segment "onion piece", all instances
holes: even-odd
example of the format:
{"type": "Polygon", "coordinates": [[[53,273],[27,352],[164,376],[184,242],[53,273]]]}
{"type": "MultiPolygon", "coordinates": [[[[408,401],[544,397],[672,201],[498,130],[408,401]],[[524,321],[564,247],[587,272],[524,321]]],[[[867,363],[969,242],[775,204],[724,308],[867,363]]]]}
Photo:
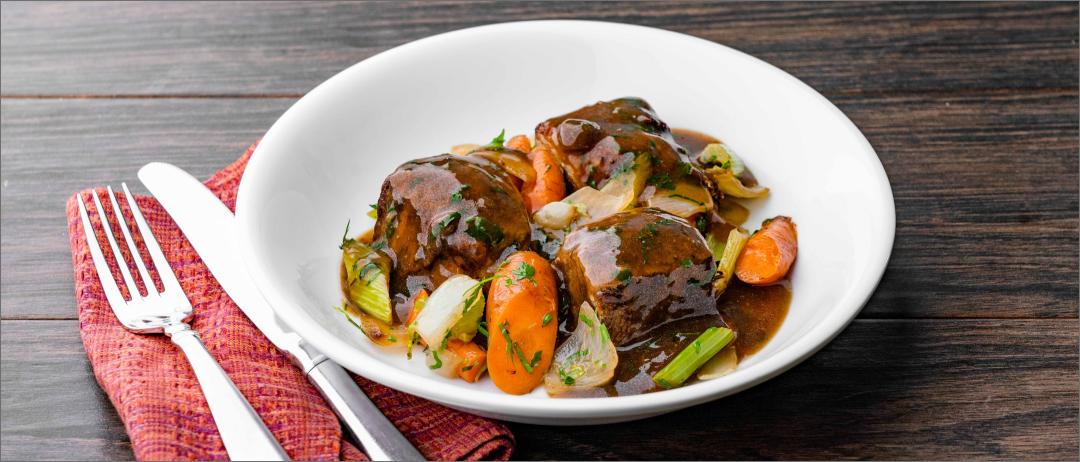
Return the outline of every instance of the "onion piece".
{"type": "Polygon", "coordinates": [[[710,193],[698,183],[689,181],[678,181],[671,190],[658,188],[647,201],[648,207],[654,207],[684,218],[688,218],[699,213],[710,211],[713,207],[713,201],[710,193]]]}
{"type": "Polygon", "coordinates": [[[727,145],[722,142],[708,144],[698,155],[696,160],[703,165],[715,165],[722,166],[727,165],[736,177],[741,176],[746,170],[745,164],[727,145]]]}
{"type": "MultiPolygon", "coordinates": [[[[470,277],[463,275],[454,275],[443,282],[435,291],[431,293],[423,309],[410,326],[428,346],[434,349],[438,349],[442,342],[450,336],[452,329],[457,330],[459,335],[470,327],[474,336],[477,326],[475,325],[458,328],[457,323],[463,319],[467,319],[466,315],[474,310],[482,312],[482,308],[484,301],[481,284],[470,277]],[[466,298],[471,298],[471,303],[468,310],[465,306],[466,298]],[[481,308],[476,308],[477,303],[481,308]]],[[[474,323],[479,323],[478,315],[474,323]]]]}
{"type": "Polygon", "coordinates": [[[598,220],[628,208],[632,203],[627,203],[624,197],[617,196],[605,193],[587,186],[577,190],[561,201],[576,207],[581,222],[585,223],[598,220]]]}
{"type": "Polygon", "coordinates": [[[706,173],[713,179],[717,187],[724,193],[737,198],[757,198],[766,196],[770,189],[760,186],[746,187],[741,180],[735,176],[731,169],[716,166],[706,169],[706,173]]]}
{"type": "Polygon", "coordinates": [[[517,151],[509,150],[494,150],[483,147],[479,149],[471,152],[467,155],[481,157],[491,161],[501,166],[504,170],[520,180],[524,183],[534,183],[536,180],[536,172],[531,163],[525,155],[517,151]]]}
{"type": "Polygon", "coordinates": [[[560,201],[557,201],[546,204],[533,215],[533,222],[547,229],[562,229],[568,227],[578,216],[578,208],[566,202],[560,201]]]}
{"type": "Polygon", "coordinates": [[[447,378],[454,378],[458,377],[458,370],[463,360],[464,359],[449,349],[439,349],[431,348],[425,354],[425,361],[429,369],[433,370],[440,375],[447,378]]]}
{"type": "Polygon", "coordinates": [[[754,198],[766,196],[769,189],[757,185],[752,173],[747,169],[744,162],[724,143],[720,142],[707,145],[696,158],[701,165],[712,165],[706,171],[713,179],[719,189],[726,194],[739,198],[754,198]]]}
{"type": "Polygon", "coordinates": [[[544,384],[546,390],[551,396],[604,385],[613,378],[618,361],[618,355],[606,328],[600,321],[592,307],[587,302],[583,302],[578,311],[578,322],[573,334],[555,351],[553,363],[545,375],[544,384]]]}
{"type": "Polygon", "coordinates": [[[633,155],[631,152],[623,155],[622,162],[605,185],[599,190],[604,193],[619,197],[625,208],[632,207],[643,190],[652,170],[651,159],[648,155],[644,154],[633,155]]]}
{"type": "Polygon", "coordinates": [[[389,324],[393,322],[388,283],[388,277],[390,269],[390,261],[386,256],[376,251],[369,246],[356,240],[348,240],[342,243],[342,263],[345,273],[345,285],[348,301],[361,310],[383,322],[389,324]]]}
{"type": "Polygon", "coordinates": [[[738,358],[735,344],[731,343],[708,361],[697,373],[697,377],[702,380],[711,380],[728,374],[736,370],[738,363],[738,358]]]}
{"type": "Polygon", "coordinates": [[[451,147],[450,153],[456,155],[465,155],[471,152],[480,148],[479,144],[461,144],[451,147]]]}

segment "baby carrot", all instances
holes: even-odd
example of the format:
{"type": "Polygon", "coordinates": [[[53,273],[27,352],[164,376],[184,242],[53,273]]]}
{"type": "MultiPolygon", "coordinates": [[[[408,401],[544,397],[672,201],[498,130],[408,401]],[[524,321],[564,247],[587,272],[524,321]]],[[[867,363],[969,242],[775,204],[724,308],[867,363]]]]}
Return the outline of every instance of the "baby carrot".
{"type": "Polygon", "coordinates": [[[542,383],[553,358],[557,331],[557,295],[554,271],[544,258],[532,251],[520,251],[509,256],[492,281],[487,299],[487,315],[488,345],[487,366],[489,374],[497,387],[509,394],[526,394],[542,383]]]}
{"type": "Polygon", "coordinates": [[[531,143],[529,139],[526,135],[516,135],[511,138],[505,143],[505,147],[519,151],[523,153],[529,153],[532,149],[531,143]]]}
{"type": "Polygon", "coordinates": [[[428,293],[425,289],[421,289],[417,295],[414,300],[412,309],[410,310],[408,318],[405,324],[407,326],[412,323],[423,308],[428,298],[428,293]]]}
{"type": "Polygon", "coordinates": [[[475,383],[487,368],[486,354],[485,350],[475,343],[471,342],[463,342],[456,339],[452,339],[447,342],[447,349],[457,355],[461,360],[456,372],[459,377],[471,383],[475,383]]]}
{"type": "Polygon", "coordinates": [[[783,278],[788,272],[797,255],[797,234],[795,225],[789,217],[778,216],[764,222],[761,229],[748,240],[736,264],[735,271],[736,276],[744,282],[753,285],[765,285],[773,283],[783,278]]]}
{"type": "Polygon", "coordinates": [[[547,148],[538,146],[528,154],[536,174],[536,180],[525,184],[522,188],[525,203],[530,213],[534,213],[548,203],[562,200],[566,195],[566,187],[561,168],[557,164],[554,157],[547,148]]]}

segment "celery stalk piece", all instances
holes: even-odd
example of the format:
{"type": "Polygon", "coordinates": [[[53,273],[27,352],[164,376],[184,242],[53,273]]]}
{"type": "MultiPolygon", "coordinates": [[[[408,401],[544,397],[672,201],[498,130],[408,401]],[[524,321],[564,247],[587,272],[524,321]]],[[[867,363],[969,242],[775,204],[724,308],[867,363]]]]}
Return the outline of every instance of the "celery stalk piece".
{"type": "Polygon", "coordinates": [[[346,272],[346,282],[349,301],[371,316],[390,325],[393,321],[388,284],[389,264],[388,259],[365,244],[355,241],[348,241],[343,248],[343,262],[346,272]]]}
{"type": "Polygon", "coordinates": [[[710,327],[677,355],[674,359],[652,377],[655,382],[665,388],[672,388],[680,386],[697,370],[726,346],[735,339],[735,333],[730,329],[723,327],[710,327]]]}
{"type": "Polygon", "coordinates": [[[748,235],[740,231],[736,228],[731,230],[726,243],[723,248],[723,252],[717,265],[717,270],[720,275],[714,282],[714,291],[717,296],[723,294],[729,284],[734,273],[734,269],[737,261],[749,237],[748,235]]]}

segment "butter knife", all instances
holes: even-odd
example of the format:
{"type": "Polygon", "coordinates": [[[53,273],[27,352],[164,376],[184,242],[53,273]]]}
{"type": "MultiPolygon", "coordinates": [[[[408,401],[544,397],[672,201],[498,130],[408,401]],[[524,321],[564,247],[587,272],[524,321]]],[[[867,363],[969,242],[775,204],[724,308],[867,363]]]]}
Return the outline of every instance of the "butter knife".
{"type": "Polygon", "coordinates": [[[201,182],[178,167],[165,163],[150,163],[139,170],[138,177],[175,221],[220,285],[258,329],[278,348],[288,353],[293,361],[320,392],[372,460],[425,460],[419,452],[378,409],[343,369],[303,340],[299,335],[282,325],[273,310],[255,286],[235,248],[235,218],[226,206],[201,182]]]}

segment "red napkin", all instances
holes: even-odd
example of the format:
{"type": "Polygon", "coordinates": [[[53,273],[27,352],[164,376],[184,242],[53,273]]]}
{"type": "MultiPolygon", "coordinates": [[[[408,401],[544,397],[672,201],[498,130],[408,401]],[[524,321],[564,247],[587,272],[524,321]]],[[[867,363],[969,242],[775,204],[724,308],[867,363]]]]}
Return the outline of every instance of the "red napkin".
{"type": "MultiPolygon", "coordinates": [[[[139,335],[125,330],[116,320],[103,293],[89,253],[75,197],[66,203],[81,336],[97,380],[125,423],[137,460],[224,460],[228,458],[200,388],[182,353],[163,335],[139,335]]],[[[153,197],[137,197],[137,202],[194,309],[193,327],[293,460],[363,460],[367,457],[343,438],[339,422],[319,394],[296,367],[257,330],[220,287],[169,216],[153,197]]],[[[464,413],[388,388],[356,376],[356,382],[399,429],[429,460],[486,459],[508,459],[515,445],[511,432],[501,423],[464,413]]],[[[206,181],[207,186],[232,209],[241,176],[255,146],[250,147],[242,157],[206,181]]],[[[82,192],[95,226],[99,226],[89,193],[105,194],[98,190],[82,192]]],[[[102,201],[112,224],[117,221],[102,194],[102,201]]],[[[124,214],[130,218],[124,199],[119,201],[124,214]]],[[[100,241],[107,258],[111,260],[106,242],[100,241]]],[[[119,229],[114,226],[114,234],[120,238],[119,229]]]]}

